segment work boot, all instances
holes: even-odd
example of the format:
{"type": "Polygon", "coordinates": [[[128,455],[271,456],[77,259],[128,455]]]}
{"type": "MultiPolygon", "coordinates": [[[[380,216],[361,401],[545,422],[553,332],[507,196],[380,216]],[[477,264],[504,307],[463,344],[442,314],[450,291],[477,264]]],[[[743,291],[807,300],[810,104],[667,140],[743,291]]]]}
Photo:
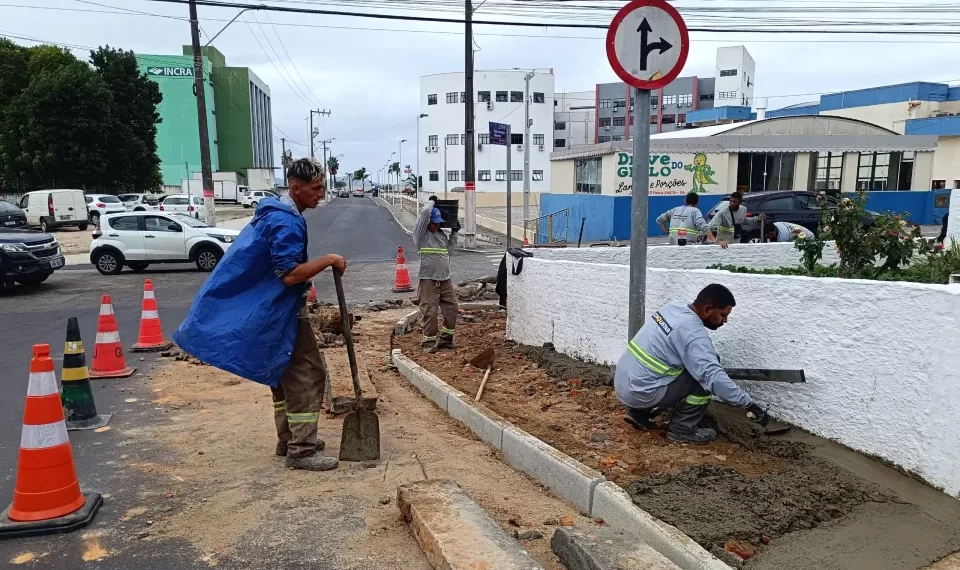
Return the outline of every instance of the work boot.
{"type": "Polygon", "coordinates": [[[311,471],[326,471],[336,469],[339,462],[337,458],[329,456],[325,456],[316,452],[310,455],[302,457],[287,457],[285,463],[287,467],[295,469],[301,469],[311,471]]]}
{"type": "Polygon", "coordinates": [[[714,429],[708,428],[696,428],[693,432],[685,433],[668,431],[667,438],[675,442],[702,445],[709,443],[716,439],[717,433],[714,429]]]}
{"type": "MultiPolygon", "coordinates": [[[[278,441],[276,447],[276,455],[284,458],[287,454],[288,443],[283,441],[278,441]]],[[[325,449],[325,443],[322,439],[318,438],[316,446],[316,451],[321,451],[325,449]]]]}
{"type": "Polygon", "coordinates": [[[425,343],[421,344],[423,352],[429,354],[433,354],[437,352],[439,346],[434,341],[430,343],[425,343]]]}
{"type": "Polygon", "coordinates": [[[453,350],[457,348],[457,345],[452,341],[438,341],[435,347],[439,350],[453,350]]]}
{"type": "Polygon", "coordinates": [[[651,420],[652,419],[648,410],[644,410],[632,408],[628,408],[627,412],[623,418],[625,422],[632,426],[635,430],[644,430],[653,428],[654,426],[651,420]]]}

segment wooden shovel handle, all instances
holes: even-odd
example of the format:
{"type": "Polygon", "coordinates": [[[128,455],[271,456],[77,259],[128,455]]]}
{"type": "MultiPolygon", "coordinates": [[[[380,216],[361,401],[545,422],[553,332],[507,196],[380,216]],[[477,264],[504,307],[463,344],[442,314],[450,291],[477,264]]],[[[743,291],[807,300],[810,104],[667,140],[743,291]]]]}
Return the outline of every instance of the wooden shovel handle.
{"type": "Polygon", "coordinates": [[[489,375],[491,371],[491,366],[487,366],[485,373],[474,401],[479,401],[485,388],[489,375]]]}

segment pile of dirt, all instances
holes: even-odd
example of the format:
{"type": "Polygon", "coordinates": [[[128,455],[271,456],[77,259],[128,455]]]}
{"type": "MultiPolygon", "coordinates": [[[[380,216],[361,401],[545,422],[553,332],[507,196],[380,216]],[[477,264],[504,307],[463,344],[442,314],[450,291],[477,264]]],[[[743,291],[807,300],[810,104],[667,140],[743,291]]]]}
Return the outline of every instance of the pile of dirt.
{"type": "Polygon", "coordinates": [[[459,301],[466,302],[499,301],[499,296],[495,290],[497,280],[496,276],[489,276],[477,280],[462,282],[457,285],[456,294],[459,301]]]}
{"type": "Polygon", "coordinates": [[[595,388],[613,385],[614,372],[611,367],[582,361],[572,358],[556,351],[552,344],[548,343],[542,347],[538,347],[523,345],[516,345],[517,350],[524,354],[539,365],[551,378],[562,380],[581,379],[584,387],[595,388]]]}

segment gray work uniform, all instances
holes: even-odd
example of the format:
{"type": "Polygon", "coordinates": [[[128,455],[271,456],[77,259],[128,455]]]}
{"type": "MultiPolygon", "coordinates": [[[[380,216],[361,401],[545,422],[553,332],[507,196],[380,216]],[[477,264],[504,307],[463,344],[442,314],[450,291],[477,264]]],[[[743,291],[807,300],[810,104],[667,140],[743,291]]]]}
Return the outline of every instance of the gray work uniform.
{"type": "Polygon", "coordinates": [[[799,233],[801,233],[807,238],[813,238],[814,234],[808,229],[803,226],[797,224],[786,222],[775,222],[772,224],[777,230],[777,236],[776,241],[781,242],[786,242],[793,241],[794,237],[799,233]]]}
{"type": "Polygon", "coordinates": [[[457,232],[452,232],[448,235],[441,229],[434,233],[429,231],[428,227],[432,211],[435,206],[433,201],[428,201],[427,205],[420,213],[412,235],[420,257],[418,292],[418,304],[421,313],[423,333],[422,344],[427,345],[436,341],[441,346],[452,343],[458,314],[456,294],[450,277],[449,258],[455,248],[457,241],[457,232]],[[438,312],[443,320],[443,324],[438,326],[438,312]]]}
{"type": "Polygon", "coordinates": [[[699,236],[707,231],[707,224],[699,209],[692,206],[684,205],[669,210],[660,215],[656,221],[658,225],[665,225],[669,221],[669,231],[670,245],[694,244],[699,236]]]}
{"type": "Polygon", "coordinates": [[[670,302],[648,317],[617,363],[614,382],[615,392],[620,402],[630,408],[658,413],[664,409],[676,406],[670,422],[670,430],[676,433],[692,434],[705,414],[712,394],[728,404],[744,408],[751,404],[751,398],[726,373],[721,366],[707,329],[698,315],[685,302],[670,302]]]}
{"type": "Polygon", "coordinates": [[[741,204],[736,211],[731,211],[727,202],[717,213],[710,222],[708,227],[711,231],[715,232],[717,241],[731,242],[734,238],[738,226],[744,229],[751,230],[759,226],[759,218],[747,217],[747,209],[741,204]]]}

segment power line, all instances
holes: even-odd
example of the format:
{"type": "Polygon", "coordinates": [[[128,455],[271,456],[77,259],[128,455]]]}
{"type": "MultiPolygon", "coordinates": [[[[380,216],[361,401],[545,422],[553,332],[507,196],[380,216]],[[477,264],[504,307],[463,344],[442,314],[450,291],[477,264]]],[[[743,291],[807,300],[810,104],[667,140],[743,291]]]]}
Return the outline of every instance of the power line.
{"type": "Polygon", "coordinates": [[[245,23],[250,32],[260,47],[262,51],[283,81],[289,86],[294,93],[299,98],[309,107],[313,105],[303,97],[297,88],[293,86],[270,56],[265,49],[249,23],[245,17],[241,16],[241,20],[245,23]]]}
{"type": "Polygon", "coordinates": [[[306,91],[320,107],[324,106],[312,91],[309,86],[303,78],[293,59],[286,48],[280,35],[277,31],[275,26],[269,17],[268,13],[263,14],[271,26],[282,48],[299,78],[302,84],[306,89],[306,91]]]}

